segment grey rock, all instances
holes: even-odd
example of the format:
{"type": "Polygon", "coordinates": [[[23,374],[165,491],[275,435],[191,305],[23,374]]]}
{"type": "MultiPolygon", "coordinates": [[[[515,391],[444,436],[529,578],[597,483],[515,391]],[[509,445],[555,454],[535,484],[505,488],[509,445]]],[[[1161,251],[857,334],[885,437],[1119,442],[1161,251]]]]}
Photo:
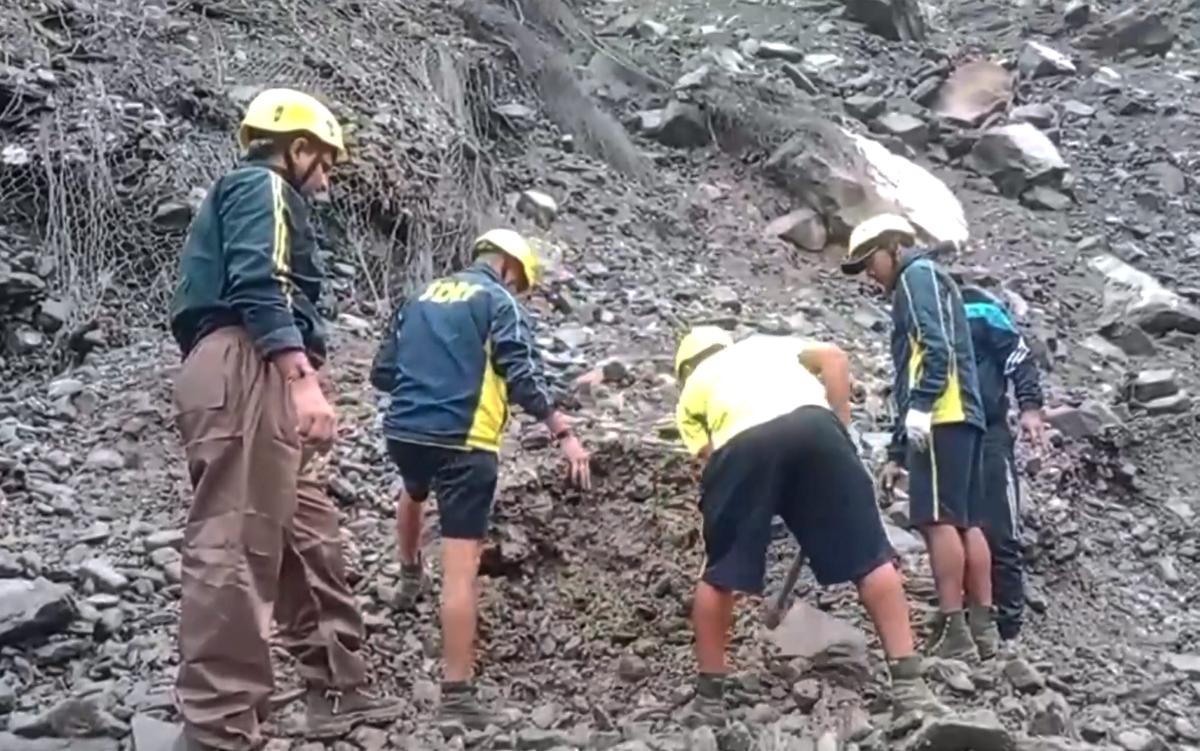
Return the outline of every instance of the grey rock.
{"type": "Polygon", "coordinates": [[[1046,690],[1032,698],[1029,710],[1028,732],[1034,736],[1075,736],[1075,728],[1072,720],[1070,706],[1062,695],[1050,690],[1046,690]]]}
{"type": "Polygon", "coordinates": [[[1062,405],[1046,409],[1047,422],[1066,437],[1078,440],[1098,435],[1104,428],[1120,425],[1121,421],[1109,408],[1099,402],[1089,401],[1077,407],[1062,405]]]}
{"type": "Polygon", "coordinates": [[[770,635],[783,658],[803,657],[810,661],[814,668],[826,669],[844,675],[852,681],[863,680],[869,673],[866,660],[867,640],[865,633],[855,626],[820,610],[803,601],[796,601],[784,616],[778,628],[774,629],[770,635]]]}
{"type": "Polygon", "coordinates": [[[1169,747],[1161,738],[1144,728],[1136,728],[1122,731],[1116,734],[1114,741],[1125,751],[1168,751],[1169,747]]]}
{"type": "Polygon", "coordinates": [[[84,738],[102,736],[122,737],[129,729],[102,706],[102,695],[93,695],[83,698],[66,698],[45,712],[14,715],[10,720],[9,730],[16,735],[27,738],[84,738]]]}
{"type": "Polygon", "coordinates": [[[874,33],[895,41],[921,41],[925,39],[927,22],[921,4],[915,0],[843,0],[847,17],[862,23],[874,33]]]}
{"type": "Polygon", "coordinates": [[[1064,9],[1063,14],[1064,23],[1071,28],[1079,28],[1087,24],[1090,19],[1092,10],[1090,0],[1070,0],[1064,9]]]}
{"type": "Polygon", "coordinates": [[[755,737],[751,730],[743,723],[735,721],[716,732],[720,751],[751,751],[755,744],[755,737]]]}
{"type": "Polygon", "coordinates": [[[119,592],[128,586],[128,578],[116,570],[109,561],[99,558],[90,558],[80,566],[79,572],[82,579],[93,582],[99,590],[109,592],[119,592]]]}
{"type": "Polygon", "coordinates": [[[809,678],[800,680],[794,684],[791,690],[791,696],[798,709],[802,712],[806,713],[810,712],[820,699],[822,691],[822,684],[818,680],[809,678]]]}
{"type": "Polygon", "coordinates": [[[156,207],[152,220],[157,228],[169,231],[183,231],[187,229],[191,221],[193,213],[192,208],[188,203],[181,201],[167,201],[156,207]]]}
{"type": "Polygon", "coordinates": [[[988,710],[973,710],[941,718],[931,719],[916,732],[903,747],[909,751],[1013,751],[1015,744],[1014,738],[1000,723],[995,714],[988,710]]]}
{"type": "Polygon", "coordinates": [[[760,42],[754,52],[754,56],[763,59],[779,59],[794,62],[800,62],[804,57],[805,53],[801,50],[789,44],[777,42],[760,42]]]}
{"type": "Polygon", "coordinates": [[[168,547],[155,549],[150,555],[151,560],[157,568],[163,572],[171,583],[179,583],[181,579],[182,554],[174,548],[168,547]]]}
{"type": "Polygon", "coordinates": [[[886,101],[881,97],[865,94],[856,94],[844,100],[843,104],[847,114],[863,122],[868,122],[883,113],[886,107],[886,101]]]}
{"type": "Polygon", "coordinates": [[[1146,403],[1164,397],[1173,395],[1179,392],[1179,388],[1176,371],[1170,369],[1145,370],[1137,374],[1131,385],[1131,395],[1134,400],[1141,403],[1146,403]]]}
{"type": "Polygon", "coordinates": [[[45,338],[41,332],[23,323],[17,323],[8,329],[6,337],[6,344],[9,352],[18,356],[30,354],[39,350],[45,344],[45,338]]]}
{"type": "Polygon", "coordinates": [[[1043,688],[1046,682],[1044,677],[1036,668],[1023,658],[1017,657],[1006,662],[1002,671],[1005,678],[1017,691],[1028,693],[1034,692],[1043,688]]]}
{"type": "Polygon", "coordinates": [[[617,668],[617,673],[619,678],[623,681],[631,683],[636,683],[642,681],[650,674],[650,670],[645,660],[636,655],[627,654],[622,656],[618,659],[617,668]]]}
{"type": "Polygon", "coordinates": [[[1063,211],[1069,208],[1073,202],[1071,198],[1063,193],[1049,186],[1043,185],[1034,185],[1023,192],[1020,197],[1022,203],[1032,208],[1056,211],[1063,211]]]}
{"type": "Polygon", "coordinates": [[[816,252],[824,249],[829,239],[824,220],[819,213],[809,208],[800,208],[770,222],[764,230],[764,234],[783,238],[802,249],[816,252]]]}
{"type": "Polygon", "coordinates": [[[39,306],[36,322],[39,329],[46,333],[51,334],[58,332],[70,320],[70,304],[61,300],[48,299],[42,301],[39,306]]]}
{"type": "Polygon", "coordinates": [[[133,751],[172,751],[182,732],[181,726],[163,721],[146,714],[138,714],[133,717],[131,724],[131,730],[133,738],[133,751]]]}
{"type": "Polygon", "coordinates": [[[673,90],[682,90],[701,87],[706,83],[711,74],[711,65],[705,64],[694,70],[684,74],[677,80],[673,86],[673,90]]]}
{"type": "Polygon", "coordinates": [[[1101,330],[1101,334],[1124,354],[1133,357],[1151,356],[1157,353],[1157,347],[1148,333],[1139,326],[1127,324],[1123,321],[1116,321],[1101,330]]]}
{"type": "Polygon", "coordinates": [[[799,90],[810,95],[816,95],[820,93],[820,89],[814,81],[798,66],[794,64],[789,63],[781,66],[781,70],[784,74],[799,90]]]}
{"type": "Polygon", "coordinates": [[[31,637],[44,637],[63,631],[70,623],[78,612],[69,587],[38,578],[33,580],[15,579],[0,579],[0,645],[13,645],[31,637]]]}
{"type": "Polygon", "coordinates": [[[0,749],[7,751],[119,751],[119,746],[116,740],[105,738],[82,739],[78,738],[39,738],[33,739],[23,738],[13,734],[0,732],[0,749]]]}
{"type": "Polygon", "coordinates": [[[1173,395],[1152,400],[1141,405],[1149,415],[1181,414],[1191,411],[1192,401],[1190,395],[1185,392],[1180,392],[1173,395]]]}
{"type": "Polygon", "coordinates": [[[705,114],[697,105],[676,100],[672,100],[663,111],[661,123],[652,133],[653,137],[664,145],[674,148],[697,148],[708,144],[711,136],[709,125],[705,114]]]}
{"type": "Polygon", "coordinates": [[[112,449],[102,447],[98,447],[89,452],[85,461],[86,465],[91,468],[113,471],[123,469],[126,465],[125,459],[120,452],[112,449]]]}
{"type": "Polygon", "coordinates": [[[1196,680],[1200,680],[1200,654],[1184,653],[1171,653],[1165,656],[1166,663],[1175,671],[1185,674],[1191,679],[1196,680]]]}
{"type": "Polygon", "coordinates": [[[872,128],[879,132],[894,136],[906,144],[916,149],[924,148],[927,144],[929,139],[929,129],[927,124],[919,118],[900,112],[889,112],[877,117],[872,124],[872,128]]]}
{"type": "Polygon", "coordinates": [[[1048,104],[1027,104],[1015,108],[1010,112],[1009,119],[1014,122],[1026,122],[1043,129],[1052,127],[1057,117],[1054,107],[1048,104]]]}
{"type": "Polygon", "coordinates": [[[1180,737],[1187,741],[1192,742],[1200,741],[1200,730],[1194,722],[1184,717],[1176,717],[1172,723],[1172,730],[1180,737]]]}
{"type": "Polygon", "coordinates": [[[47,390],[47,396],[52,400],[57,400],[66,397],[72,397],[84,390],[85,385],[81,379],[66,377],[57,379],[51,382],[47,390]]]}
{"type": "Polygon", "coordinates": [[[542,228],[548,228],[556,218],[559,210],[557,202],[550,196],[537,190],[526,190],[520,194],[516,206],[517,210],[526,216],[532,219],[542,228]]]}
{"type": "Polygon", "coordinates": [[[184,536],[183,530],[174,529],[176,530],[160,530],[149,535],[145,538],[144,543],[145,548],[148,552],[152,552],[160,548],[169,547],[179,550],[182,544],[184,536]]]}
{"type": "Polygon", "coordinates": [[[1068,168],[1055,146],[1041,131],[1027,123],[1018,123],[991,128],[985,131],[976,143],[970,154],[970,166],[978,172],[991,178],[1006,195],[1015,196],[1032,184],[1043,184],[1055,187],[1060,186],[1068,168]]]}
{"type": "Polygon", "coordinates": [[[1062,104],[1064,114],[1068,116],[1083,119],[1091,118],[1095,115],[1096,109],[1092,106],[1077,100],[1068,100],[1062,104]]]}
{"type": "Polygon", "coordinates": [[[10,713],[16,705],[16,693],[14,689],[7,679],[0,677],[0,715],[10,713]]]}
{"type": "Polygon", "coordinates": [[[86,529],[80,532],[76,538],[78,542],[86,544],[94,544],[105,541],[111,534],[111,530],[108,524],[102,521],[96,521],[86,529]]]}
{"type": "Polygon", "coordinates": [[[1033,79],[1055,75],[1074,74],[1077,68],[1068,56],[1036,41],[1027,41],[1023,46],[1018,58],[1018,68],[1024,76],[1033,79]]]}
{"type": "Polygon", "coordinates": [[[712,728],[706,726],[702,726],[693,730],[690,737],[689,747],[689,751],[719,751],[719,745],[715,734],[712,728]]]}
{"type": "Polygon", "coordinates": [[[900,556],[925,552],[926,548],[924,540],[919,536],[888,522],[884,522],[885,531],[892,546],[900,556]]]}
{"type": "Polygon", "coordinates": [[[516,739],[516,748],[525,751],[548,751],[557,747],[570,745],[570,737],[565,733],[558,731],[535,728],[524,728],[518,732],[516,739]]]}
{"type": "Polygon", "coordinates": [[[1101,328],[1119,322],[1138,326],[1149,333],[1159,335],[1174,331],[1196,334],[1200,333],[1200,308],[1165,287],[1153,277],[1135,268],[1111,254],[1102,254],[1090,259],[1089,266],[1106,277],[1100,319],[1101,328]]]}
{"type": "Polygon", "coordinates": [[[513,102],[497,105],[492,110],[498,115],[511,120],[522,121],[532,121],[536,119],[537,114],[535,110],[523,104],[513,102]]]}
{"type": "Polygon", "coordinates": [[[1165,54],[1175,43],[1177,36],[1166,14],[1151,0],[1142,0],[1103,21],[1091,29],[1080,42],[1081,47],[1095,50],[1107,55],[1115,55],[1126,50],[1136,50],[1145,54],[1165,54]]]}
{"type": "Polygon", "coordinates": [[[1158,183],[1163,192],[1170,196],[1179,196],[1185,194],[1188,188],[1188,182],[1186,174],[1176,166],[1166,162],[1158,162],[1150,165],[1147,169],[1148,174],[1158,183]]]}

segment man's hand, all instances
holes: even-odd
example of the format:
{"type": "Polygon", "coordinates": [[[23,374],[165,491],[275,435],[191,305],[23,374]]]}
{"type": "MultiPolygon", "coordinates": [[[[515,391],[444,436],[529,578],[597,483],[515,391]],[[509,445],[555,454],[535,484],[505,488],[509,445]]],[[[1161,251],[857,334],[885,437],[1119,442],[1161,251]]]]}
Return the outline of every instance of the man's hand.
{"type": "Polygon", "coordinates": [[[296,411],[297,421],[297,431],[303,443],[323,453],[330,449],[336,434],[337,422],[334,410],[324,396],[314,370],[305,375],[289,381],[289,391],[296,411]]]}
{"type": "Polygon", "coordinates": [[[896,484],[906,475],[904,468],[894,461],[890,460],[882,468],[879,475],[879,480],[885,501],[884,506],[889,506],[894,500],[896,484]]]}
{"type": "Polygon", "coordinates": [[[569,434],[560,441],[561,449],[568,463],[569,478],[574,485],[584,490],[590,490],[591,486],[590,467],[590,454],[585,450],[577,437],[573,434],[569,434]]]}
{"type": "Polygon", "coordinates": [[[1049,450],[1049,446],[1044,419],[1040,408],[1026,410],[1020,413],[1019,422],[1022,430],[1028,439],[1036,454],[1041,455],[1049,450]]]}
{"type": "Polygon", "coordinates": [[[905,429],[908,441],[921,452],[927,450],[931,441],[932,425],[932,413],[923,412],[913,409],[909,409],[905,417],[905,429]]]}

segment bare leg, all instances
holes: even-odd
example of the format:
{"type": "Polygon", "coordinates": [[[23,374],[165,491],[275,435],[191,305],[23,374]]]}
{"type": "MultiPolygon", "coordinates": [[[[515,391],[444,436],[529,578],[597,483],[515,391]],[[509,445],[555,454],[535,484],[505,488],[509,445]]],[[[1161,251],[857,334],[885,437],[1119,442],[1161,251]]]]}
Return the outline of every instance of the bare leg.
{"type": "Polygon", "coordinates": [[[397,503],[396,516],[396,529],[399,559],[402,564],[413,565],[417,563],[419,558],[419,545],[422,532],[422,505],[414,500],[407,492],[403,491],[397,503]]]}
{"type": "Polygon", "coordinates": [[[914,654],[914,640],[909,618],[909,608],[902,586],[900,574],[892,563],[888,562],[878,567],[857,583],[860,598],[878,633],[886,656],[890,660],[897,660],[914,654]]]}
{"type": "Polygon", "coordinates": [[[727,672],[726,653],[733,616],[734,596],[732,592],[719,589],[701,580],[697,585],[694,597],[692,618],[696,641],[695,650],[699,672],[703,674],[723,674],[727,672]]]}
{"type": "Polygon", "coordinates": [[[991,553],[985,534],[981,528],[975,527],[967,530],[962,534],[965,551],[966,577],[966,591],[968,599],[972,605],[991,608],[993,601],[991,566],[991,553]]]}
{"type": "Polygon", "coordinates": [[[467,682],[473,674],[477,607],[477,577],[482,541],[469,539],[444,539],[442,544],[443,580],[443,598],[441,612],[443,634],[444,678],[446,682],[467,682]]]}
{"type": "Polygon", "coordinates": [[[963,540],[958,530],[952,526],[943,524],[932,524],[922,529],[928,548],[939,601],[940,610],[945,614],[963,610],[966,559],[963,540]]]}

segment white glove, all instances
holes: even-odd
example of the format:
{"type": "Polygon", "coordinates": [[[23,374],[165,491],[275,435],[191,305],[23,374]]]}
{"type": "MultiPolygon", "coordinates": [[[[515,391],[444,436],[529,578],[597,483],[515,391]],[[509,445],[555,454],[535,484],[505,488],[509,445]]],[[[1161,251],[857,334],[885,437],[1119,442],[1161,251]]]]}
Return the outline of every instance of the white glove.
{"type": "Polygon", "coordinates": [[[920,451],[925,451],[929,446],[931,438],[932,422],[932,413],[922,412],[911,408],[905,415],[905,428],[908,441],[920,451]]]}

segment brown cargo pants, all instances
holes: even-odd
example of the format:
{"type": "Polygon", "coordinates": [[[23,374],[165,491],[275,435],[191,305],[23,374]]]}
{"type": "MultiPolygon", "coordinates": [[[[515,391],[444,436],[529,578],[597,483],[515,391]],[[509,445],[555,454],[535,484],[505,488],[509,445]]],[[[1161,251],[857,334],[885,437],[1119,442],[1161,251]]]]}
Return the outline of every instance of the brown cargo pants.
{"type": "Polygon", "coordinates": [[[191,738],[219,748],[239,751],[256,746],[274,685],[268,640],[273,615],[285,646],[298,660],[300,673],[309,686],[345,690],[365,682],[365,665],[359,652],[363,637],[363,622],[345,577],[337,513],[316,476],[312,458],[301,448],[293,407],[282,373],[260,356],[243,329],[222,328],[205,337],[188,356],[175,382],[176,417],[194,493],[183,540],[180,642],[181,663],[176,684],[177,699],[191,738]]]}

